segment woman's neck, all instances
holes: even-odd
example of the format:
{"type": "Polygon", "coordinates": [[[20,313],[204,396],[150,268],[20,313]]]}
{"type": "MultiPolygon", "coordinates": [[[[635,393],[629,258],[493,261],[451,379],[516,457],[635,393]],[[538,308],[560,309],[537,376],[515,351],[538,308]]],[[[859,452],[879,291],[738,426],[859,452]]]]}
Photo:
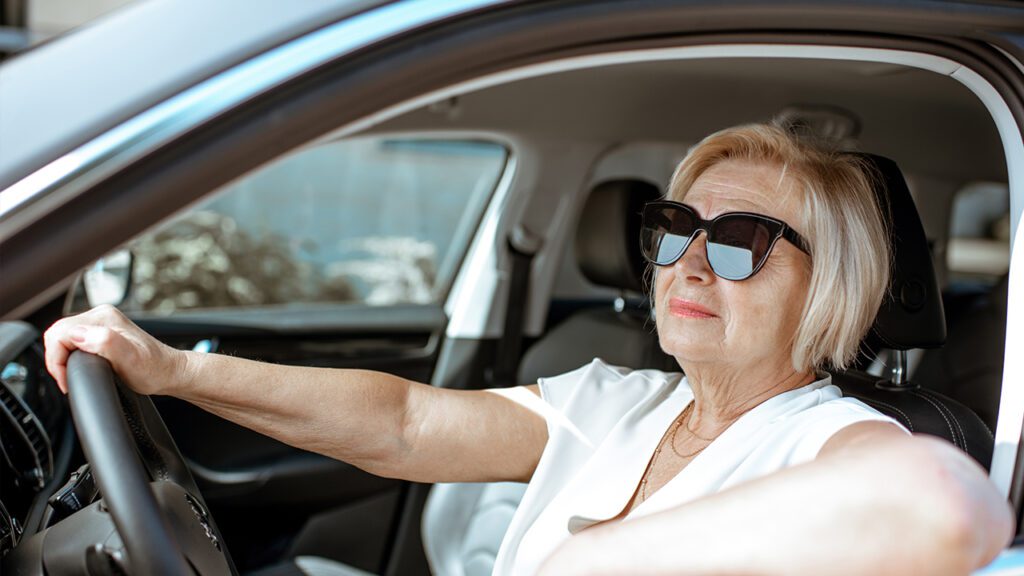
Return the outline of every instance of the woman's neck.
{"type": "Polygon", "coordinates": [[[814,370],[797,371],[787,364],[775,366],[765,365],[740,367],[717,364],[681,364],[694,394],[694,406],[685,424],[692,431],[707,437],[712,437],[720,433],[745,413],[768,399],[784,392],[802,387],[817,379],[814,370]]]}

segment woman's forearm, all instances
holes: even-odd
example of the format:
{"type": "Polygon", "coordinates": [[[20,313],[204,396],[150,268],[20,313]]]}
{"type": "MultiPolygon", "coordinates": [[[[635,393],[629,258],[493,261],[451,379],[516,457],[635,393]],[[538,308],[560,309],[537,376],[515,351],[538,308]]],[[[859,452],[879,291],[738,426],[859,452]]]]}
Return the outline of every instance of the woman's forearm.
{"type": "Polygon", "coordinates": [[[405,451],[405,418],[410,387],[420,385],[389,374],[364,370],[345,370],[275,365],[221,355],[186,352],[182,357],[181,377],[169,385],[166,392],[224,418],[292,445],[340,459],[372,471],[383,461],[405,451]]]}
{"type": "Polygon", "coordinates": [[[895,438],[887,446],[864,446],[774,474],[664,512],[630,521],[599,526],[573,537],[547,561],[543,574],[869,574],[965,574],[988,563],[1012,536],[1012,518],[1005,501],[999,496],[980,468],[952,447],[933,438],[895,438]]]}
{"type": "Polygon", "coordinates": [[[188,353],[182,356],[181,379],[166,391],[227,419],[295,446],[345,461],[374,474],[423,482],[529,480],[547,440],[545,421],[525,407],[500,395],[481,391],[444,390],[381,372],[272,365],[220,355],[188,353]]]}
{"type": "Polygon", "coordinates": [[[105,358],[126,385],[139,393],[177,396],[220,416],[297,447],[339,458],[375,474],[425,482],[528,480],[548,439],[544,419],[509,396],[480,391],[443,390],[380,372],[271,365],[227,356],[178,351],[148,335],[113,306],[100,306],[85,313],[60,320],[46,331],[46,366],[62,390],[68,391],[67,361],[76,349],[105,358]]]}

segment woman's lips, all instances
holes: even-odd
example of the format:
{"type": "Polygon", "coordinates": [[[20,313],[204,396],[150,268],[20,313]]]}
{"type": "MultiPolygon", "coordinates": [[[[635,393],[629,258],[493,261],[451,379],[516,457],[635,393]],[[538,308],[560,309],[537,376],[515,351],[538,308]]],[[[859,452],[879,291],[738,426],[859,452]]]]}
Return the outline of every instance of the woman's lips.
{"type": "Polygon", "coordinates": [[[691,318],[713,318],[718,316],[706,308],[694,302],[689,301],[677,298],[671,298],[669,304],[669,312],[676,316],[691,318]]]}

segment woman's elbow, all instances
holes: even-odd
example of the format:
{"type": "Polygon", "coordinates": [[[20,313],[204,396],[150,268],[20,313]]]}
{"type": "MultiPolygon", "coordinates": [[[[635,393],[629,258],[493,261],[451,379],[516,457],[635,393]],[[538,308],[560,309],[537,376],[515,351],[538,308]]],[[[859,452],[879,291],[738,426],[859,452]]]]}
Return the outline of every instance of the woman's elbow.
{"type": "Polygon", "coordinates": [[[936,561],[941,561],[953,573],[967,573],[989,563],[1014,536],[1014,519],[1008,503],[989,479],[984,469],[960,450],[941,440],[925,436],[915,436],[900,447],[897,455],[904,464],[913,462],[912,483],[918,488],[910,493],[911,505],[928,527],[920,536],[926,538],[936,561]]]}

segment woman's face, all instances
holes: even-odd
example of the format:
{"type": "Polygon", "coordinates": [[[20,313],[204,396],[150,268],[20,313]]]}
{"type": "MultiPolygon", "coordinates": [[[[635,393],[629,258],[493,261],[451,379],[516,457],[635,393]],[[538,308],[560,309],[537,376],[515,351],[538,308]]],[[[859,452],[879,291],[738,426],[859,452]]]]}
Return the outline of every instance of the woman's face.
{"type": "MultiPolygon", "coordinates": [[[[741,367],[752,364],[790,362],[793,338],[798,327],[810,276],[809,256],[782,238],[776,243],[763,267],[753,277],[737,282],[717,277],[708,264],[706,253],[706,234],[699,234],[679,260],[671,266],[657,267],[655,284],[655,303],[659,336],[662,349],[677,359],[685,370],[687,364],[724,363],[741,367]]],[[[730,159],[714,165],[697,179],[683,200],[707,220],[727,212],[753,212],[777,218],[793,226],[800,234],[802,204],[794,184],[778,166],[730,159]]]]}

